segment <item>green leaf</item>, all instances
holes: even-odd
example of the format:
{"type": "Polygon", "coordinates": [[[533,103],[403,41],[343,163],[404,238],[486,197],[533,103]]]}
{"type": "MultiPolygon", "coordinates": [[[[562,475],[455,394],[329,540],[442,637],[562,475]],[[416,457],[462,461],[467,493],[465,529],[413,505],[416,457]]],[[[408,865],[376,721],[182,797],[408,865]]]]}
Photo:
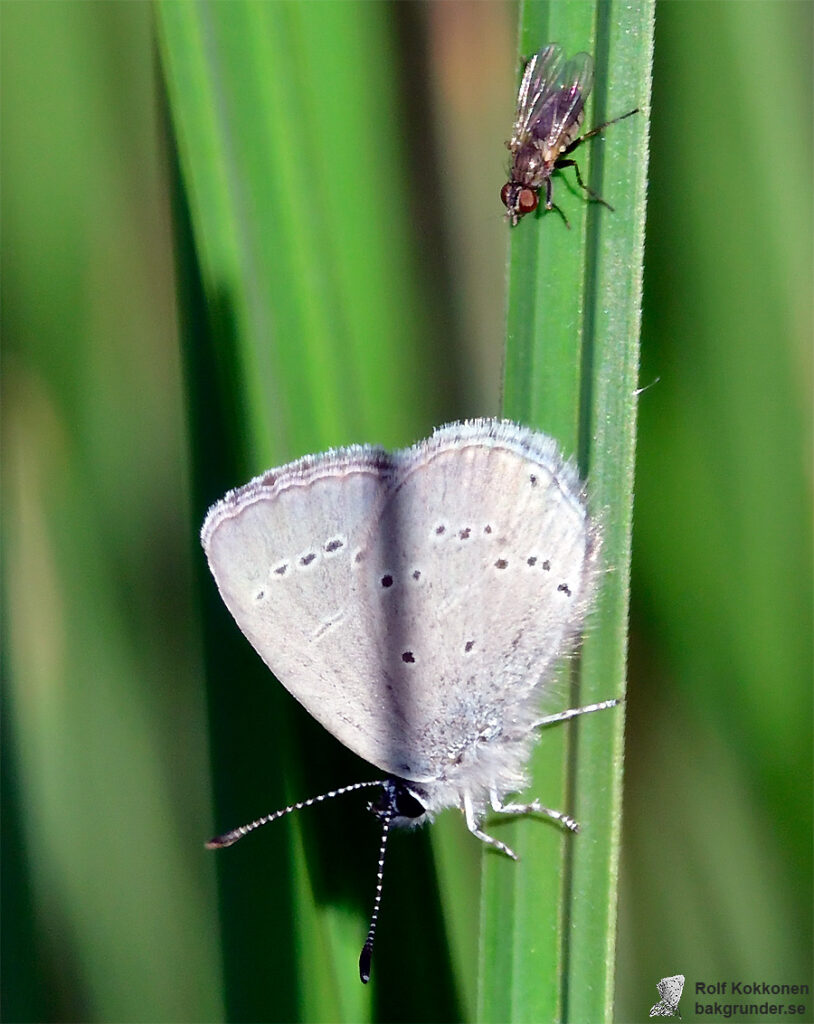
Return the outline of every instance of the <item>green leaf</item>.
{"type": "MultiPolygon", "coordinates": [[[[190,225],[188,321],[201,323],[187,342],[195,437],[205,442],[195,456],[202,504],[272,465],[331,446],[363,441],[399,446],[427,433],[435,420],[442,376],[430,351],[432,337],[406,198],[408,162],[397,101],[393,25],[383,6],[363,4],[186,4],[169,1],[158,7],[161,49],[190,225]]],[[[363,988],[356,969],[373,897],[377,839],[363,796],[287,820],[257,842],[221,856],[227,999],[232,1014],[245,1018],[364,1020],[395,1005],[406,1014],[423,1012],[421,994],[406,1000],[397,979],[411,962],[415,972],[436,971],[438,1013],[456,1016],[456,994],[445,967],[449,959],[426,835],[409,836],[410,865],[401,868],[401,836],[390,845],[385,909],[393,924],[379,931],[371,985],[363,988]],[[421,922],[409,893],[418,878],[427,894],[421,922]],[[241,870],[239,858],[258,858],[241,870]]],[[[371,778],[372,769],[340,748],[273,680],[234,630],[221,603],[213,601],[208,626],[214,733],[220,828],[357,779],[371,778]],[[246,702],[262,700],[273,729],[266,749],[246,750],[253,726],[239,711],[244,685],[246,702]]]]}
{"type": "MultiPolygon", "coordinates": [[[[568,169],[554,176],[555,199],[571,223],[570,231],[555,211],[526,217],[511,233],[504,413],[554,435],[588,475],[590,505],[602,528],[604,576],[595,612],[591,615],[577,671],[570,672],[572,707],[624,694],[638,360],[654,5],[560,3],[523,7],[520,54],[526,58],[549,41],[558,41],[570,53],[585,49],[595,56],[596,82],[586,126],[619,116],[637,105],[642,111],[581,146],[574,153],[587,184],[615,207],[615,212],[586,201],[568,169]]],[[[522,858],[518,865],[486,852],[482,909],[480,1018],[495,1021],[543,1020],[594,1021],[610,1017],[613,998],[624,710],[620,707],[545,733],[533,760],[534,796],[550,807],[567,808],[583,826],[577,837],[528,819],[499,829],[522,858]]]]}

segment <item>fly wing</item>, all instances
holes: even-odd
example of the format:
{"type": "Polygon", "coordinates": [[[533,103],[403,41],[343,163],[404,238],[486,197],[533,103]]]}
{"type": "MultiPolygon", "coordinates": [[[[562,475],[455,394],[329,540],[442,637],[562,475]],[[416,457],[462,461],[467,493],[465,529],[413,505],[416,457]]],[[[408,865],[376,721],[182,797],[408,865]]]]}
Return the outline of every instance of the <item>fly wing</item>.
{"type": "Polygon", "coordinates": [[[548,101],[541,104],[539,110],[535,112],[529,128],[530,134],[544,148],[556,153],[564,151],[578,136],[584,116],[584,107],[591,90],[594,78],[593,61],[589,54],[583,52],[577,54],[560,68],[557,80],[552,87],[548,101]]]}
{"type": "Polygon", "coordinates": [[[565,52],[559,44],[550,44],[544,47],[527,62],[518,94],[516,117],[509,147],[513,152],[528,141],[533,133],[533,125],[546,105],[556,96],[556,84],[560,78],[565,59],[565,52]]]}

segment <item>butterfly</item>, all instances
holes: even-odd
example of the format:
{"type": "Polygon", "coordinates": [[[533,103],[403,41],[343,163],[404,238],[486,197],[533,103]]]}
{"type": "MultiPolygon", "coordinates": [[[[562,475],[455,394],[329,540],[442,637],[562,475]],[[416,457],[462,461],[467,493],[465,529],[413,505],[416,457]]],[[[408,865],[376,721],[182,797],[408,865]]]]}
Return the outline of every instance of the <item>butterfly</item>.
{"type": "Polygon", "coordinates": [[[685,978],[682,974],[661,979],[656,987],[661,998],[659,1003],[655,1004],[650,1010],[649,1017],[666,1017],[679,1016],[678,1005],[682,994],[685,978]]]}

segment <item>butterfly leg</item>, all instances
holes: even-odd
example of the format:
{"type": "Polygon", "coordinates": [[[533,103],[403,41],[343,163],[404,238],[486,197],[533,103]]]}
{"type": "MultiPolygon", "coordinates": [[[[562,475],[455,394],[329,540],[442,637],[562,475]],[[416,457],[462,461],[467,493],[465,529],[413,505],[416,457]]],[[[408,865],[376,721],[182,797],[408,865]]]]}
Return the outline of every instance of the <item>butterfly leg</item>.
{"type": "Polygon", "coordinates": [[[467,826],[471,833],[483,842],[497,849],[514,860],[519,859],[512,849],[502,842],[490,836],[481,830],[479,826],[479,822],[475,814],[470,795],[468,792],[464,794],[464,810],[467,826]]]}
{"type": "Polygon", "coordinates": [[[497,813],[512,815],[542,814],[562,824],[567,828],[575,833],[579,831],[579,824],[570,816],[562,812],[545,807],[536,800],[528,804],[502,803],[494,789],[491,793],[491,807],[497,813]]]}
{"type": "Polygon", "coordinates": [[[620,703],[619,699],[614,698],[577,708],[571,708],[545,717],[533,723],[532,728],[537,728],[560,722],[566,721],[581,715],[603,710],[616,706],[620,703]]]}

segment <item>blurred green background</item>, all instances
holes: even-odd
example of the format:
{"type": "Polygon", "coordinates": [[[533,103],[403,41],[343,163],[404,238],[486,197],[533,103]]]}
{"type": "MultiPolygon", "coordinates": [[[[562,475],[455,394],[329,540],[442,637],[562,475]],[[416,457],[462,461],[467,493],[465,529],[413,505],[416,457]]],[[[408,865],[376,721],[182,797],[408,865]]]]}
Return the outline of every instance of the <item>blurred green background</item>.
{"type": "MultiPolygon", "coordinates": [[[[445,419],[499,412],[507,232],[498,198],[515,90],[516,6],[505,3],[233,5],[234,27],[188,40],[189,62],[176,60],[185,4],[2,4],[2,396],[3,400],[2,985],[4,1020],[370,1019],[440,1020],[471,1016],[479,854],[456,815],[394,845],[371,993],[359,987],[354,970],[371,895],[376,830],[360,803],[325,808],[218,857],[202,849],[206,836],[286,802],[369,774],[274,686],[218,601],[196,537],[207,504],[266,466],[351,440],[405,445],[445,419]],[[203,120],[194,140],[178,137],[172,107],[193,94],[203,110],[229,111],[234,148],[211,153],[211,179],[190,174],[190,145],[207,146],[203,120]],[[245,79],[202,75],[225,46],[245,47],[245,79]],[[262,116],[246,101],[254,70],[270,67],[262,116]],[[453,885],[470,918],[445,906],[453,885]],[[214,209],[228,180],[235,209],[214,209]],[[260,363],[247,335],[269,340],[260,363]],[[357,952],[331,959],[325,947],[357,952]]],[[[686,974],[683,1020],[694,1020],[694,981],[812,982],[812,852],[812,4],[671,2],[657,6],[642,368],[635,514],[631,646],[616,1019],[645,1020],[660,976],[686,974]]]]}

